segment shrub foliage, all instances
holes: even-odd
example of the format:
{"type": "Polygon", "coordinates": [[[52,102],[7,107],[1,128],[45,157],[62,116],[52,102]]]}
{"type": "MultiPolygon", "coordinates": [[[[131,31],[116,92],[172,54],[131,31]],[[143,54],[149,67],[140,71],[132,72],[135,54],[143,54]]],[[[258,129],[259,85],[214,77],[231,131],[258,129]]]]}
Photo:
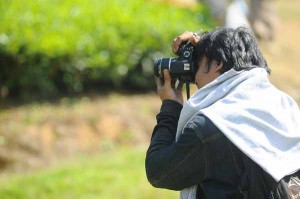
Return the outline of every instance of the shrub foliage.
{"type": "Polygon", "coordinates": [[[5,90],[9,92],[11,96],[25,96],[34,92],[48,95],[63,91],[80,92],[87,88],[92,87],[99,89],[112,88],[121,88],[130,87],[136,89],[148,89],[154,86],[152,67],[152,59],[163,56],[171,56],[170,44],[173,37],[186,30],[209,29],[212,23],[207,10],[201,3],[193,8],[182,8],[159,2],[143,0],[90,0],[86,1],[76,0],[29,0],[25,1],[19,0],[0,0],[0,88],[3,94],[5,90]]]}

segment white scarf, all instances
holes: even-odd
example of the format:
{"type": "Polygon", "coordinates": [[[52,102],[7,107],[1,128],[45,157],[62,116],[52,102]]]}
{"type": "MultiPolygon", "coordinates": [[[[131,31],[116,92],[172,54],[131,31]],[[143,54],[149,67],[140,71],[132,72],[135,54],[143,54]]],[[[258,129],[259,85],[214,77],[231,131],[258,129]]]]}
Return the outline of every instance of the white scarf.
{"type": "MultiPolygon", "coordinates": [[[[206,116],[223,132],[225,136],[245,154],[259,165],[277,181],[286,175],[294,172],[300,169],[300,113],[296,102],[286,94],[274,87],[269,81],[268,76],[265,70],[261,68],[255,68],[249,71],[236,71],[232,69],[197,91],[186,103],[182,109],[177,130],[176,139],[177,141],[187,123],[196,115],[200,113],[206,116]]],[[[180,194],[180,198],[185,199],[196,199],[197,185],[182,190],[180,194]]]]}

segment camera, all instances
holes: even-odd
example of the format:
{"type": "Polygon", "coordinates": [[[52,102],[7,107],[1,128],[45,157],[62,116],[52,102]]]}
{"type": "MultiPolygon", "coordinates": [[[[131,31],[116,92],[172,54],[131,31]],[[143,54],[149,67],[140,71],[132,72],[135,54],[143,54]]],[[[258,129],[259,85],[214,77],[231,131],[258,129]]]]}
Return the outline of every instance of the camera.
{"type": "Polygon", "coordinates": [[[178,51],[177,52],[178,57],[170,58],[160,58],[154,61],[154,72],[155,76],[156,76],[163,79],[163,70],[165,69],[169,70],[171,77],[175,79],[177,78],[180,82],[187,83],[194,82],[195,75],[194,64],[194,48],[191,42],[187,41],[189,42],[182,43],[179,47],[178,51]]]}

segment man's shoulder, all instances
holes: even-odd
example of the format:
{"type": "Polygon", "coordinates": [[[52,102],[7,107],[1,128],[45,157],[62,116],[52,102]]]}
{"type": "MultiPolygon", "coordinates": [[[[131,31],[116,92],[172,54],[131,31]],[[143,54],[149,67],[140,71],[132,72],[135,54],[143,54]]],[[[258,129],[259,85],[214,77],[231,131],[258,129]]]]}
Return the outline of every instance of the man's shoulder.
{"type": "Polygon", "coordinates": [[[186,128],[190,128],[193,129],[201,139],[206,139],[208,138],[217,136],[218,137],[223,136],[223,134],[209,118],[201,113],[200,113],[196,115],[195,116],[195,117],[189,121],[186,127],[186,128]]]}
{"type": "Polygon", "coordinates": [[[208,117],[201,113],[198,113],[188,122],[187,127],[189,127],[203,129],[217,128],[213,122],[208,117]]]}

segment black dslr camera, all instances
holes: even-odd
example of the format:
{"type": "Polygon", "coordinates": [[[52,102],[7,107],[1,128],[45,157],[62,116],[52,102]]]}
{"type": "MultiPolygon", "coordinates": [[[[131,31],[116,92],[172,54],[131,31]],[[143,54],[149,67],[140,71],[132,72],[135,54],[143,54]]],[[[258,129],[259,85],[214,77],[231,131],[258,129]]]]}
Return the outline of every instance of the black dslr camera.
{"type": "Polygon", "coordinates": [[[179,46],[179,48],[177,52],[178,57],[172,58],[160,58],[154,61],[154,72],[155,76],[156,76],[163,79],[163,70],[165,69],[169,70],[170,74],[173,79],[177,79],[182,82],[187,83],[194,82],[195,75],[194,66],[194,48],[191,42],[185,42],[179,46]]]}
{"type": "MultiPolygon", "coordinates": [[[[181,44],[177,52],[178,57],[172,58],[160,58],[156,60],[155,59],[154,68],[154,72],[155,76],[156,76],[163,79],[163,71],[164,69],[168,69],[172,78],[173,79],[177,79],[182,82],[187,84],[186,85],[187,99],[189,99],[190,95],[190,90],[189,83],[194,82],[195,82],[195,65],[194,67],[196,57],[195,54],[194,47],[190,41],[181,44]]],[[[199,37],[199,34],[203,32],[200,30],[195,33],[192,34],[199,37]]]]}

